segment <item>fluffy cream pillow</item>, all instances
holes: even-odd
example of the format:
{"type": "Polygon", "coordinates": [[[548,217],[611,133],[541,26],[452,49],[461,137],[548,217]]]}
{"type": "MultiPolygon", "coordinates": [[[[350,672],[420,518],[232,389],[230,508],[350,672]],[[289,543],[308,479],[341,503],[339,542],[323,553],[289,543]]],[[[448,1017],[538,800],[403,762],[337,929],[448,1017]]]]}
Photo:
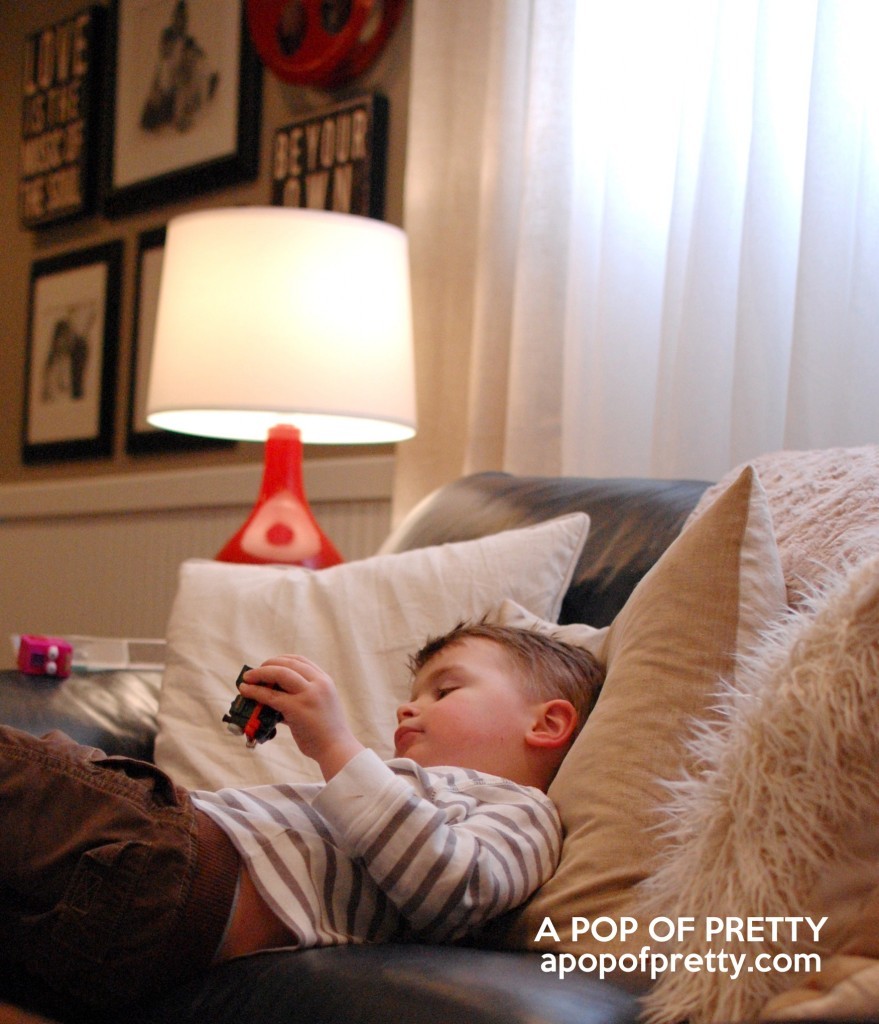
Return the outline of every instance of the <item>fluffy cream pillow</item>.
{"type": "MultiPolygon", "coordinates": [[[[638,585],[593,652],[607,667],[606,681],[596,706],[548,792],[558,807],[566,833],[559,869],[530,902],[490,928],[485,940],[492,945],[578,954],[622,951],[619,941],[595,942],[591,934],[573,938],[571,918],[607,916],[615,920],[633,913],[634,887],[652,871],[662,842],[657,830],[659,808],[668,798],[658,778],[673,774],[689,761],[685,741],[692,718],[707,719],[720,676],[736,674],[736,654],[752,645],[764,624],[782,613],[784,586],[765,495],[755,473],[747,468],[696,524],[682,532],[638,585]],[[560,938],[534,941],[545,918],[550,918],[560,938]]],[[[595,638],[583,633],[580,641],[591,647],[595,638]]]]}
{"type": "Polygon", "coordinates": [[[879,884],[864,905],[849,930],[850,934],[839,953],[822,962],[820,974],[795,977],[795,986],[773,997],[761,1011],[759,1020],[853,1020],[879,1017],[879,884]]]}
{"type": "Polygon", "coordinates": [[[879,870],[879,803],[875,771],[879,760],[879,554],[860,563],[771,634],[723,696],[724,726],[700,730],[690,744],[691,758],[699,770],[674,786],[668,811],[670,856],[646,886],[642,915],[695,918],[696,930],[673,951],[703,955],[723,947],[728,953],[747,957],[739,977],[706,970],[663,974],[646,1002],[648,1020],[664,1024],[685,1019],[697,1022],[754,1020],[769,997],[803,981],[803,974],[754,970],[757,955],[831,954],[839,951],[875,954],[877,947],[875,917],[879,870]],[[795,939],[789,926],[753,939],[706,939],[705,918],[792,916],[828,917],[815,940],[806,925],[795,939]],[[872,898],[872,914],[863,913],[872,898]]]}
{"type": "Polygon", "coordinates": [[[879,1013],[879,960],[853,955],[835,955],[824,963],[819,974],[805,979],[802,987],[787,991],[773,998],[761,1012],[759,1021],[828,1020],[852,1021],[874,1019],[879,1013]]]}
{"type": "MultiPolygon", "coordinates": [[[[773,452],[760,455],[751,462],[766,491],[788,591],[788,604],[796,607],[827,575],[871,552],[870,537],[879,527],[879,445],[857,447],[773,452]]],[[[740,467],[729,472],[716,484],[704,492],[688,521],[695,521],[741,471],[740,467]]]]}
{"type": "Polygon", "coordinates": [[[408,657],[430,636],[445,632],[463,618],[480,617],[507,596],[542,618],[556,618],[587,535],[589,522],[587,515],[576,513],[544,523],[475,540],[366,559],[317,572],[298,568],[236,565],[204,561],[185,562],[169,623],[167,664],[160,699],[156,762],[189,789],[252,785],[290,779],[318,780],[314,763],[300,754],[285,729],[275,739],[251,751],[220,722],[235,693],[234,683],[243,663],[254,665],[278,653],[297,652],[319,663],[335,679],[357,737],[384,757],[391,756],[396,707],[409,696],[408,657]]]}

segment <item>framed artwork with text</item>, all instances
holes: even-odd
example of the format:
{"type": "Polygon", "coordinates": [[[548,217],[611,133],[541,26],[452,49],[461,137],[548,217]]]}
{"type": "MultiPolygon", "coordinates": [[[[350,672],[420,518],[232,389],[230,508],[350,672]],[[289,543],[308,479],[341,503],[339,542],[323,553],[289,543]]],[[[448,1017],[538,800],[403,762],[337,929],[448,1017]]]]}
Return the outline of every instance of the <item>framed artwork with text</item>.
{"type": "Polygon", "coordinates": [[[103,7],[92,6],[28,36],[25,42],[23,78],[19,192],[19,220],[24,227],[34,228],[92,212],[96,204],[99,161],[98,152],[99,104],[102,75],[106,12],[103,7]]]}
{"type": "Polygon", "coordinates": [[[328,210],[382,219],[384,211],[384,187],[386,160],[388,103],[381,95],[367,95],[345,101],[321,110],[276,130],[272,150],[272,205],[328,210]]]}

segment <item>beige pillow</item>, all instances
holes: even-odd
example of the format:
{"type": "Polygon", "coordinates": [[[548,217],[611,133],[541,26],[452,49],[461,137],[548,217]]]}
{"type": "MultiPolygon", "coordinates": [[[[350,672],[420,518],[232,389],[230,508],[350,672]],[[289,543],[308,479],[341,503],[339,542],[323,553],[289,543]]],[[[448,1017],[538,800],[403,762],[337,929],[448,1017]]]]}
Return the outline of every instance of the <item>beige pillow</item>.
{"type": "Polygon", "coordinates": [[[220,722],[235,693],[234,683],[243,663],[255,665],[279,653],[295,652],[314,660],[335,679],[355,734],[383,757],[391,756],[396,709],[409,695],[408,657],[430,636],[445,632],[463,618],[480,617],[507,596],[547,620],[557,616],[588,532],[589,517],[578,512],[543,523],[475,540],[371,558],[316,572],[298,568],[191,561],[183,565],[168,628],[168,658],[160,699],[156,762],[189,789],[253,785],[281,780],[319,780],[313,761],[300,754],[286,728],[276,738],[251,751],[220,722]]]}
{"type": "Polygon", "coordinates": [[[778,956],[847,954],[874,957],[879,953],[879,798],[875,774],[879,759],[879,553],[840,576],[826,594],[795,612],[764,640],[758,652],[723,697],[724,726],[700,733],[691,743],[691,757],[702,771],[676,785],[668,809],[673,852],[645,887],[644,914],[695,918],[696,928],[674,951],[702,955],[723,945],[728,954],[746,957],[740,976],[708,971],[664,973],[646,1001],[647,1019],[665,1024],[686,1018],[693,1022],[754,1020],[768,999],[804,980],[806,963],[799,972],[755,969],[758,955],[778,956]],[[707,939],[706,918],[791,916],[827,917],[816,937],[806,923],[795,937],[790,926],[748,938],[707,939]]]}
{"type": "Polygon", "coordinates": [[[784,587],[765,496],[756,475],[747,468],[695,525],[682,533],[641,581],[605,635],[597,655],[607,667],[607,679],[595,709],[548,791],[559,809],[566,835],[559,869],[528,904],[489,928],[487,943],[549,952],[596,953],[638,949],[646,942],[637,934],[628,943],[595,941],[590,933],[573,939],[571,918],[607,916],[615,920],[634,912],[634,888],[653,868],[662,842],[657,830],[659,807],[668,801],[660,778],[676,775],[690,759],[685,744],[692,718],[708,719],[720,676],[735,678],[737,653],[749,647],[762,627],[783,611],[784,587]],[[560,938],[534,941],[545,918],[549,918],[560,938]]]}

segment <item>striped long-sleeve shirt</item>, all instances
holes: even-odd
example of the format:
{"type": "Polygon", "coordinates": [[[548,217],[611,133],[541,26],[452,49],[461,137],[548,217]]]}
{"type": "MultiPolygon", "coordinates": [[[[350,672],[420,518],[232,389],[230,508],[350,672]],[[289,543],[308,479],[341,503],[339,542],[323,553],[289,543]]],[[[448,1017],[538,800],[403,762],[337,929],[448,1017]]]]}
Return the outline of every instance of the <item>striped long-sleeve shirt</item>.
{"type": "Polygon", "coordinates": [[[295,944],[302,947],[412,939],[449,942],[464,936],[492,917],[521,903],[554,872],[560,852],[561,828],[555,807],[541,791],[461,768],[423,768],[407,758],[384,762],[366,749],[326,784],[277,785],[194,793],[193,800],[231,836],[267,904],[292,932],[295,944]]]}

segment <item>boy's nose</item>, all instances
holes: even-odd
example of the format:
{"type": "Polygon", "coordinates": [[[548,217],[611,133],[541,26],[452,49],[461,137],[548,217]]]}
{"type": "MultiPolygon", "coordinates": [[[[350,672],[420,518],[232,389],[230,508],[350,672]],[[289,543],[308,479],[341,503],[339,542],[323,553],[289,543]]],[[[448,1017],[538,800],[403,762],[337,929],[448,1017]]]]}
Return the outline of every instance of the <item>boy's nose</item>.
{"type": "Polygon", "coordinates": [[[415,715],[415,709],[412,703],[407,703],[399,706],[396,713],[398,725],[405,719],[415,715]]]}

